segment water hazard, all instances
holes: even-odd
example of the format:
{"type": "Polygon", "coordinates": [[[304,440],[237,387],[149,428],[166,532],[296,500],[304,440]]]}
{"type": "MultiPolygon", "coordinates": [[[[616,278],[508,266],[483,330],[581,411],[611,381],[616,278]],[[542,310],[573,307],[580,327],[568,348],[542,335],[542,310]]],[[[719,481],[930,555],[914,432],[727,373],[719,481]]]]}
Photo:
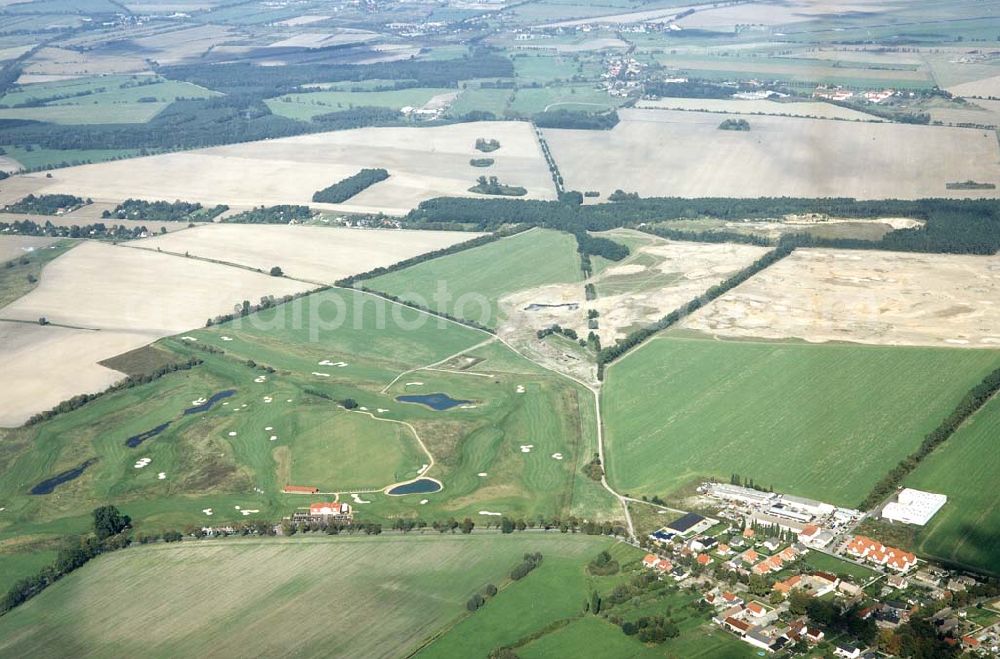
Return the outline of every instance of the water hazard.
{"type": "Polygon", "coordinates": [[[397,401],[407,403],[415,403],[422,404],[438,411],[447,410],[462,405],[469,404],[473,401],[454,399],[443,393],[431,393],[433,394],[409,395],[403,395],[396,398],[397,401]]]}

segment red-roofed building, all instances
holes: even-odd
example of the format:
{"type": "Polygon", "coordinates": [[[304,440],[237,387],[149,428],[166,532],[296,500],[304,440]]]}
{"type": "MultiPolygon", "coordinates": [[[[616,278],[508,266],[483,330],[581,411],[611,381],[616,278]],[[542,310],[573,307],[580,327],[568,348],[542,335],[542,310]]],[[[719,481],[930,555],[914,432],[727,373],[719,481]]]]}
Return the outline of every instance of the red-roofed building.
{"type": "Polygon", "coordinates": [[[815,524],[808,524],[798,533],[798,539],[802,542],[807,542],[816,538],[819,534],[821,530],[819,526],[815,524]]]}
{"type": "Polygon", "coordinates": [[[743,600],[739,597],[733,593],[729,591],[722,592],[722,598],[727,604],[736,605],[741,604],[743,600]]]}
{"type": "Polygon", "coordinates": [[[699,565],[706,566],[713,562],[712,558],[706,554],[699,554],[695,560],[699,565]]]}
{"type": "Polygon", "coordinates": [[[753,538],[755,535],[755,531],[751,528],[745,528],[742,534],[744,538],[753,538]]]}
{"type": "Polygon", "coordinates": [[[724,543],[720,543],[716,549],[716,552],[721,556],[727,556],[733,553],[729,545],[724,543]]]}
{"type": "Polygon", "coordinates": [[[914,554],[897,548],[884,546],[879,542],[865,536],[857,535],[849,542],[845,549],[848,554],[881,566],[886,566],[899,572],[905,572],[916,564],[916,558],[914,554]]]}
{"type": "Polygon", "coordinates": [[[310,515],[315,516],[327,517],[334,516],[347,516],[351,515],[351,506],[345,503],[331,502],[332,503],[321,502],[310,504],[310,515]]]}
{"type": "Polygon", "coordinates": [[[317,487],[305,486],[287,485],[283,487],[283,493],[296,494],[315,494],[319,491],[317,487]]]}
{"type": "Polygon", "coordinates": [[[751,625],[744,621],[733,617],[727,617],[723,622],[723,626],[727,628],[741,636],[745,635],[752,627],[751,625]]]}
{"type": "Polygon", "coordinates": [[[756,551],[752,549],[747,549],[741,556],[742,560],[747,563],[754,563],[759,559],[759,555],[756,551]]]}
{"type": "Polygon", "coordinates": [[[799,585],[802,579],[801,575],[795,575],[783,581],[778,582],[774,584],[773,589],[785,595],[789,595],[790,591],[799,585]]]}
{"type": "Polygon", "coordinates": [[[765,607],[758,602],[754,601],[749,603],[746,608],[750,614],[756,617],[761,617],[766,615],[766,611],[765,607]]]}
{"type": "Polygon", "coordinates": [[[787,561],[792,561],[797,557],[798,553],[793,547],[789,546],[783,550],[778,554],[782,560],[787,561]]]}
{"type": "Polygon", "coordinates": [[[650,568],[654,567],[659,559],[656,555],[652,554],[648,554],[643,558],[642,563],[644,567],[650,568]]]}
{"type": "Polygon", "coordinates": [[[672,563],[668,560],[664,559],[660,559],[654,567],[658,571],[662,573],[669,572],[673,567],[672,563]]]}

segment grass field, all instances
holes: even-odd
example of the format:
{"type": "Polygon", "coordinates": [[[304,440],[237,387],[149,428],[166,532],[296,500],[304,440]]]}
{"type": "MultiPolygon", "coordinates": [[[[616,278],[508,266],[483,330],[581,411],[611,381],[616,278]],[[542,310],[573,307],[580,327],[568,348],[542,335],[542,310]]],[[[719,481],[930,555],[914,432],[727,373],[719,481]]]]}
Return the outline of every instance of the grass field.
{"type": "Polygon", "coordinates": [[[61,124],[103,124],[144,123],[150,120],[166,107],[169,103],[153,102],[143,103],[119,103],[107,105],[92,104],[84,105],[57,105],[26,108],[0,109],[0,119],[12,119],[27,120],[61,124]]]}
{"type": "Polygon", "coordinates": [[[854,507],[888,468],[914,449],[972,386],[1000,363],[1000,355],[994,352],[945,349],[736,342],[661,337],[653,340],[609,369],[603,396],[606,430],[609,479],[618,490],[637,496],[668,493],[701,476],[729,477],[734,471],[766,487],[854,507]]]}
{"type": "Polygon", "coordinates": [[[44,267],[51,261],[67,251],[78,243],[72,240],[62,240],[54,244],[38,248],[26,253],[22,252],[18,257],[0,260],[15,263],[10,267],[0,266],[0,308],[21,297],[34,289],[44,267]],[[22,263],[22,258],[28,262],[22,263]]]}
{"type": "Polygon", "coordinates": [[[473,111],[484,111],[491,112],[498,117],[504,116],[510,99],[514,93],[511,89],[469,88],[462,91],[458,97],[448,110],[449,115],[459,117],[473,111]]]}
{"type": "Polygon", "coordinates": [[[524,115],[530,115],[552,109],[576,110],[590,112],[604,111],[619,106],[622,99],[617,99],[608,95],[603,89],[595,89],[593,85],[566,85],[535,88],[523,88],[518,90],[513,101],[510,106],[510,111],[524,115]]]}
{"type": "Polygon", "coordinates": [[[917,550],[923,555],[967,565],[996,574],[1000,573],[1000,491],[996,486],[996,478],[1000,470],[1000,456],[996,442],[1000,432],[1000,398],[995,397],[942,446],[934,451],[905,482],[907,486],[948,495],[948,502],[925,527],[917,531],[917,550]]]}
{"type": "Polygon", "coordinates": [[[60,166],[65,164],[98,163],[118,159],[135,157],[141,152],[137,149],[49,149],[34,147],[29,149],[22,146],[2,145],[7,155],[16,160],[26,169],[34,169],[60,166]]]}
{"type": "MultiPolygon", "coordinates": [[[[506,575],[525,552],[539,552],[556,566],[575,564],[578,569],[611,542],[601,537],[525,534],[506,536],[437,536],[418,537],[346,538],[309,537],[288,539],[207,541],[133,548],[99,558],[0,620],[0,655],[46,655],[102,656],[119,655],[169,656],[207,654],[240,655],[252,644],[254,653],[305,656],[395,657],[408,655],[425,638],[464,612],[466,599],[488,582],[503,586],[506,575]]],[[[529,585],[542,573],[530,575],[516,586],[529,585]]]]}
{"type": "Polygon", "coordinates": [[[367,106],[384,107],[398,110],[407,106],[420,108],[437,95],[452,93],[456,90],[446,88],[409,88],[400,90],[361,92],[341,91],[325,91],[286,95],[265,101],[274,114],[298,120],[310,120],[317,115],[345,110],[356,107],[367,106]]]}
{"type": "Polygon", "coordinates": [[[550,230],[534,229],[486,245],[420,264],[366,281],[364,286],[411,301],[417,301],[432,308],[495,327],[500,319],[498,300],[506,294],[551,283],[569,283],[581,278],[575,240],[568,234],[550,230]],[[437,297],[442,289],[448,297],[437,297]]]}

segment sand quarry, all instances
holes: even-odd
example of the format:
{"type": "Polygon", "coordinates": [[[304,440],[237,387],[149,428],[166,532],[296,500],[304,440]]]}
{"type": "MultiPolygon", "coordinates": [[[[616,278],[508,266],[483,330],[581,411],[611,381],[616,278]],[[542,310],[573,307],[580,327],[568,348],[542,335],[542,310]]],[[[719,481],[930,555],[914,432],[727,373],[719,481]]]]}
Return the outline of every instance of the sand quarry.
{"type": "Polygon", "coordinates": [[[131,197],[151,200],[170,199],[235,206],[302,204],[333,210],[403,214],[424,200],[441,196],[479,196],[467,191],[481,174],[495,175],[506,184],[526,187],[529,198],[555,199],[555,193],[547,166],[529,122],[479,122],[436,127],[413,127],[367,128],[306,135],[59,169],[48,180],[42,172],[19,178],[40,179],[36,193],[71,193],[101,201],[118,201],[131,197]],[[312,194],[367,167],[387,168],[391,178],[370,187],[343,204],[311,204],[312,194]],[[496,162],[488,171],[468,165],[470,159],[484,155],[473,147],[478,137],[499,139],[502,148],[489,154],[496,162]]]}
{"type": "Polygon", "coordinates": [[[532,331],[556,324],[574,329],[581,338],[588,336],[587,311],[593,308],[599,312],[599,327],[596,331],[603,345],[609,345],[641,326],[657,321],[672,310],[680,307],[760,257],[768,249],[749,245],[665,241],[647,235],[649,243],[635,250],[625,262],[610,266],[584,283],[594,283],[598,291],[598,299],[585,302],[582,283],[550,285],[516,293],[500,300],[509,314],[509,324],[525,327],[532,331]],[[570,306],[550,306],[526,309],[531,305],[580,305],[575,309],[570,306]]]}
{"type": "Polygon", "coordinates": [[[266,225],[213,224],[135,242],[135,246],[182,254],[188,252],[192,255],[261,269],[265,272],[277,264],[287,276],[328,283],[350,275],[393,264],[411,257],[471,239],[481,234],[447,231],[378,230],[324,227],[266,225]]]}
{"type": "Polygon", "coordinates": [[[748,197],[771,196],[886,198],[921,198],[929,196],[998,197],[1000,190],[946,191],[946,182],[970,180],[1000,183],[1000,150],[993,131],[882,123],[849,122],[787,117],[743,115],[753,127],[747,132],[719,130],[720,114],[684,111],[620,109],[621,122],[611,131],[543,130],[568,189],[600,191],[603,198],[618,188],[645,196],[711,197],[716,196],[748,197]],[[593,153],[601,155],[601,167],[593,167],[593,153]]]}
{"type": "Polygon", "coordinates": [[[813,342],[842,341],[884,345],[907,345],[1000,348],[1000,256],[976,256],[812,249],[801,249],[742,284],[686,319],[681,326],[725,337],[798,338],[813,342]]]}

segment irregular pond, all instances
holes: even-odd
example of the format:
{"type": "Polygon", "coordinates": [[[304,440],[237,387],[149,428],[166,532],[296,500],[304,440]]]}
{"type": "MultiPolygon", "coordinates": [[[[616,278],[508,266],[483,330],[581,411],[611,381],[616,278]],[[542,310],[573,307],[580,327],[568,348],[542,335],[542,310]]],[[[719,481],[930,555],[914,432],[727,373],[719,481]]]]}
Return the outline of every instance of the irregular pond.
{"type": "Polygon", "coordinates": [[[565,308],[568,310],[576,310],[580,307],[578,303],[561,303],[557,304],[533,303],[524,308],[525,311],[538,311],[546,309],[559,308],[565,308]]]}
{"type": "Polygon", "coordinates": [[[62,472],[51,478],[45,480],[39,483],[30,490],[30,494],[35,495],[43,495],[52,493],[56,487],[64,483],[75,479],[81,475],[88,467],[97,462],[97,458],[92,458],[72,469],[62,472]]]}
{"type": "Polygon", "coordinates": [[[128,438],[125,443],[129,448],[136,448],[148,439],[154,437],[164,431],[170,424],[169,421],[152,429],[128,438]]]}
{"type": "Polygon", "coordinates": [[[434,393],[430,394],[410,395],[403,395],[396,398],[398,402],[422,404],[438,411],[446,410],[461,405],[470,403],[473,401],[465,400],[456,400],[443,393],[434,393]]]}
{"type": "Polygon", "coordinates": [[[207,411],[211,409],[213,405],[219,401],[237,394],[235,389],[229,389],[217,393],[213,395],[204,403],[188,408],[184,410],[184,415],[188,415],[207,411]]]}
{"type": "Polygon", "coordinates": [[[443,486],[438,482],[428,478],[421,478],[411,482],[397,486],[386,492],[390,495],[402,495],[420,493],[430,493],[440,491],[443,486]]]}

